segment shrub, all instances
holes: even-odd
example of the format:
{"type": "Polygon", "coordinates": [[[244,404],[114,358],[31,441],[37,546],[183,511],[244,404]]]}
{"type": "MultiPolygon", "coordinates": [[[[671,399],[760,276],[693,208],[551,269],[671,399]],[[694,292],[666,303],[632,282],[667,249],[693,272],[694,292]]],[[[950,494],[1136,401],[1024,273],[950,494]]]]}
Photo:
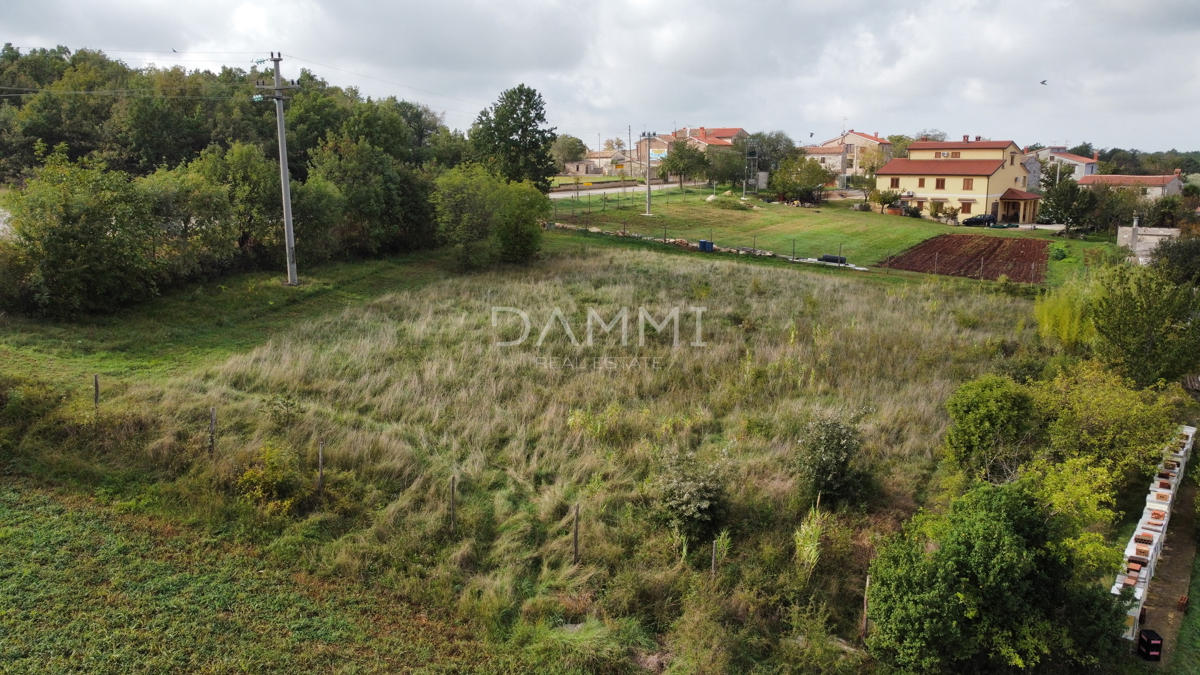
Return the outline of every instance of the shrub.
{"type": "Polygon", "coordinates": [[[1097,354],[1109,366],[1143,387],[1161,380],[1171,381],[1200,367],[1200,322],[1195,318],[1200,311],[1200,298],[1191,285],[1178,286],[1158,268],[1121,266],[1106,270],[1100,279],[1101,293],[1094,305],[1093,320],[1097,336],[1097,354]]]}
{"type": "Polygon", "coordinates": [[[1007,377],[988,375],[962,385],[948,398],[946,404],[952,423],[945,440],[948,458],[958,468],[972,475],[995,481],[1004,481],[1015,475],[1025,456],[1021,442],[1033,426],[1034,409],[1033,396],[1022,386],[1007,377]]]}
{"type": "Polygon", "coordinates": [[[1057,261],[1062,261],[1069,257],[1069,251],[1065,245],[1061,243],[1056,243],[1050,246],[1048,256],[1050,260],[1057,261]]]}
{"type": "Polygon", "coordinates": [[[1092,318],[1095,296],[1094,289],[1081,279],[1073,277],[1063,285],[1036,299],[1034,310],[1040,337],[1059,343],[1067,352],[1076,353],[1091,343],[1095,336],[1095,328],[1092,318]]]}
{"type": "Polygon", "coordinates": [[[698,461],[695,453],[673,451],[666,454],[660,473],[654,482],[658,492],[658,506],[661,516],[674,531],[683,536],[705,539],[714,531],[722,516],[724,507],[723,462],[707,464],[698,461]]]}
{"type": "Polygon", "coordinates": [[[714,200],[711,203],[718,208],[729,210],[750,210],[750,206],[738,198],[724,195],[720,195],[714,200]]]}
{"type": "Polygon", "coordinates": [[[815,419],[805,425],[799,445],[799,457],[797,473],[811,500],[819,496],[830,501],[844,501],[858,498],[864,479],[852,465],[861,448],[861,436],[856,426],[837,417],[829,416],[815,419]]]}
{"type": "Polygon", "coordinates": [[[921,209],[914,206],[908,205],[903,206],[903,215],[914,218],[923,218],[923,213],[921,209]]]}
{"type": "Polygon", "coordinates": [[[263,446],[236,482],[239,493],[269,516],[290,516],[299,512],[302,503],[313,491],[313,484],[300,470],[298,457],[294,451],[283,445],[268,444],[263,446]]]}
{"type": "Polygon", "coordinates": [[[509,263],[526,264],[530,263],[541,249],[542,229],[540,223],[550,216],[552,208],[549,198],[530,182],[508,183],[499,192],[500,201],[495,233],[499,245],[501,259],[509,263]]]}
{"type": "Polygon", "coordinates": [[[1177,284],[1192,283],[1200,282],[1200,235],[1164,240],[1153,251],[1152,258],[1154,265],[1162,269],[1167,276],[1177,284]]]}

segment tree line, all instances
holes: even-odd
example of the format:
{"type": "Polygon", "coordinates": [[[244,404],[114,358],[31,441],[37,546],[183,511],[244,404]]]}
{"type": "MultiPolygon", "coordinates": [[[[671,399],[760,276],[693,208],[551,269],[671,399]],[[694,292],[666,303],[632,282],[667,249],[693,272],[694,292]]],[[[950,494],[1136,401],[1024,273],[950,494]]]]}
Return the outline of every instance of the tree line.
{"type": "MultiPolygon", "coordinates": [[[[0,53],[0,177],[10,188],[4,200],[9,232],[0,231],[0,309],[57,315],[110,311],[145,299],[173,285],[242,270],[279,268],[284,254],[280,174],[273,105],[253,101],[255,80],[274,76],[257,69],[222,68],[220,72],[149,67],[136,70],[93,50],[35,49],[24,54],[7,44],[0,53]]],[[[450,129],[430,107],[392,97],[374,100],[303,71],[285,113],[298,262],[306,267],[337,259],[385,255],[449,244],[458,248],[460,264],[480,264],[496,258],[525,263],[537,252],[537,224],[555,167],[550,149],[557,135],[546,125],[544,100],[524,84],[503,92],[466,133],[450,129]],[[487,177],[490,197],[472,202],[474,225],[465,229],[448,200],[436,194],[466,176],[487,177]]]]}

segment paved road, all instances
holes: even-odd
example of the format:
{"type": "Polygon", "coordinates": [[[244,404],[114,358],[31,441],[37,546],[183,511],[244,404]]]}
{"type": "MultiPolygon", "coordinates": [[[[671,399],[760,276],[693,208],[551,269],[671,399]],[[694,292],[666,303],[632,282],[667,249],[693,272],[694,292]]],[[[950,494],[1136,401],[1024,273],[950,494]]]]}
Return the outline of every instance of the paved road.
{"type": "MultiPolygon", "coordinates": [[[[622,194],[622,188],[618,187],[612,188],[594,187],[590,189],[581,188],[578,193],[580,197],[584,197],[590,194],[594,195],[605,194],[622,194]]],[[[627,186],[624,190],[623,194],[627,196],[634,193],[644,196],[645,192],[645,185],[641,185],[634,187],[627,186]]],[[[549,195],[551,199],[563,199],[570,198],[575,196],[575,190],[569,191],[557,192],[551,192],[549,195]]],[[[658,191],[669,188],[678,188],[678,183],[660,184],[651,186],[651,191],[658,191]]],[[[684,184],[688,187],[695,187],[696,183],[684,184]]]]}

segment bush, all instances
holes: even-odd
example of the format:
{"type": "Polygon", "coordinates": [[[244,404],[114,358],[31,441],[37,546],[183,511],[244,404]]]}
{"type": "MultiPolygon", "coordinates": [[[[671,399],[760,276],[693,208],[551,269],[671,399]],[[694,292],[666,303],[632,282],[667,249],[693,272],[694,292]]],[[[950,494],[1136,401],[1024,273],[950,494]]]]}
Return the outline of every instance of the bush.
{"type": "Polygon", "coordinates": [[[716,529],[723,514],[724,504],[723,463],[704,464],[698,461],[695,452],[682,453],[675,451],[665,455],[660,474],[654,482],[658,492],[658,507],[662,518],[676,533],[697,540],[707,540],[716,529]]]}
{"type": "Polygon", "coordinates": [[[499,244],[501,259],[506,262],[525,264],[531,262],[540,250],[542,235],[541,223],[551,215],[552,207],[549,198],[529,182],[506,184],[498,194],[501,200],[495,233],[499,244]]]}
{"type": "Polygon", "coordinates": [[[1195,318],[1200,311],[1200,298],[1191,285],[1178,286],[1159,268],[1122,266],[1106,270],[1100,280],[1101,292],[1094,304],[1093,319],[1097,336],[1097,355],[1110,367],[1141,386],[1148,386],[1160,380],[1171,381],[1200,368],[1200,322],[1195,318]]]}
{"type": "Polygon", "coordinates": [[[1163,240],[1152,253],[1153,264],[1164,272],[1173,282],[1180,284],[1200,282],[1200,235],[1163,240]]]}
{"type": "Polygon", "coordinates": [[[28,303],[27,309],[60,316],[109,311],[156,294],[156,279],[159,266],[153,251],[158,234],[152,217],[149,200],[137,190],[126,174],[109,170],[101,163],[68,161],[65,147],[59,147],[47,158],[44,166],[35,170],[25,188],[7,199],[18,255],[7,254],[24,262],[25,275],[17,281],[16,295],[28,303]]]}
{"type": "Polygon", "coordinates": [[[1069,257],[1069,251],[1065,245],[1061,243],[1055,243],[1049,247],[1049,260],[1058,261],[1064,260],[1069,257]]]}
{"type": "Polygon", "coordinates": [[[729,210],[750,210],[750,206],[738,198],[724,195],[720,195],[710,203],[719,208],[729,210]]]}
{"type": "Polygon", "coordinates": [[[1033,396],[1025,388],[1007,377],[988,375],[962,385],[948,398],[946,404],[952,423],[945,440],[948,458],[959,469],[973,476],[999,482],[1009,479],[1015,475],[1025,457],[1022,447],[1022,441],[1033,426],[1034,411],[1033,396]]]}
{"type": "Polygon", "coordinates": [[[863,477],[853,465],[861,447],[861,438],[857,427],[837,417],[823,417],[810,421],[805,427],[800,441],[797,473],[810,499],[814,499],[819,495],[822,499],[832,501],[845,501],[857,498],[863,486],[863,477]]]}
{"type": "Polygon", "coordinates": [[[313,493],[314,485],[300,470],[298,457],[294,451],[284,445],[268,444],[263,446],[237,480],[237,488],[239,493],[269,516],[290,516],[300,512],[302,503],[313,493]]]}
{"type": "Polygon", "coordinates": [[[903,215],[914,218],[923,218],[923,213],[921,209],[914,206],[908,205],[903,206],[903,215]]]}

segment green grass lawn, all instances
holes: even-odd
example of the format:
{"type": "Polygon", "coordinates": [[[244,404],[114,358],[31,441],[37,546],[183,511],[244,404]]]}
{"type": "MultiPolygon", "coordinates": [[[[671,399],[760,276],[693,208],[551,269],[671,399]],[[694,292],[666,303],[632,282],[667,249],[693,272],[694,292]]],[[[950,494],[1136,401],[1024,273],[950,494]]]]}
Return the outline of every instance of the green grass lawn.
{"type": "Polygon", "coordinates": [[[1106,241],[1065,240],[1046,230],[973,228],[958,227],[929,220],[850,210],[856,200],[829,202],[816,209],[798,208],[784,205],[752,202],[758,209],[746,211],[722,209],[703,200],[713,192],[702,189],[685,188],[682,192],[677,189],[655,194],[652,206],[653,217],[644,216],[644,197],[622,199],[619,209],[615,197],[557,201],[555,207],[557,220],[612,231],[628,231],[657,237],[682,238],[691,241],[710,239],[723,247],[754,247],[787,256],[810,257],[842,253],[853,265],[872,266],[925,240],[943,234],[975,234],[1006,237],[1032,237],[1061,242],[1070,252],[1066,260],[1050,262],[1047,281],[1052,285],[1060,283],[1071,273],[1082,271],[1090,254],[1113,248],[1106,241]]]}
{"type": "Polygon", "coordinates": [[[117,508],[98,506],[93,500],[55,493],[28,480],[0,477],[0,672],[85,673],[396,673],[520,672],[518,660],[474,638],[463,625],[418,614],[406,603],[356,582],[330,583],[295,572],[290,565],[248,548],[219,543],[202,535],[117,508]]]}

